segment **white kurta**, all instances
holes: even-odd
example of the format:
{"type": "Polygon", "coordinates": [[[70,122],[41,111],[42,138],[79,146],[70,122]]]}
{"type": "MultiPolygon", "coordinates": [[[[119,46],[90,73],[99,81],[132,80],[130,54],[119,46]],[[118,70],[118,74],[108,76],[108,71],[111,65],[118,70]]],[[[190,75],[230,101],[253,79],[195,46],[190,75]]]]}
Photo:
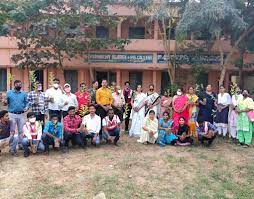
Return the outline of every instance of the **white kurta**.
{"type": "Polygon", "coordinates": [[[147,142],[152,143],[154,144],[156,141],[158,137],[158,121],[155,117],[154,120],[152,120],[148,117],[146,117],[142,126],[142,127],[140,138],[138,141],[139,143],[143,143],[147,142]],[[151,131],[154,132],[153,136],[151,136],[149,132],[151,131]],[[146,131],[142,128],[144,127],[145,127],[149,130],[147,131],[146,131]]]}

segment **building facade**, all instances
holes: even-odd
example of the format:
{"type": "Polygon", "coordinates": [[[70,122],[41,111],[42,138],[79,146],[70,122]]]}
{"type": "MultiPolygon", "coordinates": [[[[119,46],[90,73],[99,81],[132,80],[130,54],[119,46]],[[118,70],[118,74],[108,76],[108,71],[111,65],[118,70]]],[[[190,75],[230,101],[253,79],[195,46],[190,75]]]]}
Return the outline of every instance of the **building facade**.
{"type": "MultiPolygon", "coordinates": [[[[132,19],[135,14],[134,10],[122,6],[110,7],[110,12],[126,18],[114,28],[108,28],[98,25],[94,31],[94,35],[98,38],[122,38],[130,40],[129,44],[125,46],[124,50],[113,50],[92,52],[89,57],[89,63],[85,62],[84,59],[74,59],[71,61],[66,60],[64,63],[64,71],[54,68],[49,68],[36,71],[37,80],[41,81],[45,89],[49,87],[49,74],[52,73],[56,77],[60,79],[61,84],[70,83],[74,92],[77,90],[80,83],[85,81],[89,86],[94,78],[99,81],[106,79],[110,82],[115,81],[119,85],[123,85],[125,81],[130,81],[133,88],[138,84],[142,84],[146,91],[150,83],[154,84],[157,91],[161,92],[170,85],[165,58],[163,42],[159,34],[159,24],[156,20],[149,29],[145,26],[146,19],[140,20],[135,24],[132,19]]],[[[24,84],[25,91],[29,88],[28,71],[18,69],[11,60],[11,56],[19,51],[18,50],[15,38],[9,37],[0,37],[0,91],[5,91],[11,88],[10,79],[20,79],[24,84]]],[[[220,59],[218,45],[215,43],[210,54],[205,55],[201,58],[206,66],[207,71],[203,76],[203,84],[212,84],[216,91],[218,88],[218,81],[220,73],[220,59]]],[[[176,76],[177,81],[185,88],[194,84],[195,81],[188,62],[191,56],[178,52],[177,58],[187,61],[177,69],[176,76]]],[[[231,81],[237,82],[238,78],[238,69],[232,65],[227,71],[224,84],[228,88],[231,81]]],[[[254,72],[253,68],[249,68],[245,80],[245,84],[248,89],[253,89],[254,72]]],[[[223,43],[223,50],[227,54],[231,49],[229,41],[219,41],[223,43]]],[[[249,63],[254,62],[254,55],[249,53],[245,55],[244,62],[249,63]]],[[[173,52],[176,46],[174,38],[170,40],[173,52]]],[[[236,59],[238,55],[236,52],[234,56],[236,59]]]]}

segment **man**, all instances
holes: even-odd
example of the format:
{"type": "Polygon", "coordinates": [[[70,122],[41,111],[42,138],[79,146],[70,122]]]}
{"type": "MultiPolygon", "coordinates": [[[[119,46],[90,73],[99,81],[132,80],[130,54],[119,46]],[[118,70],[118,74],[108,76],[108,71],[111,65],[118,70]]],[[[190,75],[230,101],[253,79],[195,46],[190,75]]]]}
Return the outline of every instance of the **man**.
{"type": "Polygon", "coordinates": [[[51,116],[53,114],[57,114],[58,116],[58,120],[61,121],[61,112],[60,108],[61,100],[63,92],[63,91],[60,85],[60,80],[56,78],[53,81],[53,87],[48,89],[45,94],[48,99],[49,102],[48,106],[49,112],[49,116],[51,116]]]}
{"type": "Polygon", "coordinates": [[[206,146],[210,146],[216,137],[217,131],[216,126],[212,124],[209,122],[205,121],[201,118],[199,118],[196,124],[197,134],[198,132],[198,138],[201,144],[206,146]]]}
{"type": "Polygon", "coordinates": [[[58,120],[58,116],[55,114],[51,115],[50,121],[47,122],[44,129],[43,134],[44,132],[43,141],[43,142],[45,146],[45,150],[49,153],[49,145],[53,145],[54,149],[55,148],[61,147],[59,146],[63,144],[63,129],[62,122],[61,124],[58,120]]]}
{"type": "Polygon", "coordinates": [[[96,139],[100,138],[99,137],[99,133],[101,129],[101,118],[97,115],[95,113],[96,110],[95,105],[91,104],[89,107],[89,114],[85,116],[84,117],[82,123],[82,131],[84,132],[85,140],[86,143],[86,139],[90,138],[91,139],[93,144],[96,144],[96,139]]]}
{"type": "Polygon", "coordinates": [[[125,105],[124,115],[126,116],[124,116],[125,122],[125,132],[127,132],[128,134],[129,124],[130,116],[132,108],[131,103],[131,101],[133,93],[132,89],[130,87],[130,82],[127,81],[123,84],[125,85],[123,90],[123,94],[124,98],[126,104],[125,105]]]}
{"type": "Polygon", "coordinates": [[[207,85],[206,90],[206,91],[199,96],[199,111],[198,118],[202,118],[205,121],[207,121],[213,124],[214,118],[215,108],[215,104],[217,97],[215,93],[213,93],[211,85],[207,85]]]}
{"type": "Polygon", "coordinates": [[[75,107],[71,106],[68,110],[68,114],[64,119],[64,134],[65,148],[65,152],[68,152],[69,142],[71,140],[73,145],[77,145],[83,148],[84,146],[83,137],[81,133],[82,131],[81,127],[82,120],[80,116],[75,114],[75,107]]]}
{"type": "Polygon", "coordinates": [[[99,85],[97,80],[94,80],[92,83],[92,87],[93,88],[89,89],[90,97],[90,103],[95,104],[96,104],[96,93],[98,89],[98,85],[99,85]]]}
{"type": "Polygon", "coordinates": [[[36,115],[36,120],[41,122],[44,123],[44,120],[47,119],[48,109],[48,102],[44,92],[42,92],[42,84],[39,82],[35,82],[34,85],[34,90],[28,93],[28,98],[27,96],[29,106],[32,110],[36,115]]]}
{"type": "Polygon", "coordinates": [[[112,93],[113,101],[112,105],[114,112],[119,118],[122,123],[123,119],[123,114],[125,102],[124,97],[122,94],[119,86],[117,86],[114,88],[114,92],[112,93]]]}
{"type": "Polygon", "coordinates": [[[71,92],[71,88],[70,84],[65,84],[64,87],[64,93],[61,98],[60,106],[62,113],[63,118],[68,115],[68,109],[70,106],[74,106],[76,109],[77,111],[78,107],[78,103],[76,95],[72,94],[71,92]]]}
{"type": "Polygon", "coordinates": [[[46,149],[45,148],[41,139],[42,137],[42,127],[40,122],[36,121],[36,114],[32,112],[30,112],[27,114],[27,118],[28,120],[23,127],[24,137],[22,140],[22,144],[24,151],[24,157],[28,157],[30,154],[29,146],[31,147],[31,151],[32,153],[36,153],[38,151],[42,152],[46,149]]]}
{"type": "Polygon", "coordinates": [[[112,107],[111,106],[113,101],[111,90],[108,87],[107,80],[103,79],[105,80],[102,80],[102,86],[96,93],[96,101],[98,105],[97,110],[98,115],[102,118],[104,118],[107,114],[108,109],[112,107]]]}
{"type": "Polygon", "coordinates": [[[109,109],[108,112],[108,116],[106,116],[103,120],[102,124],[103,128],[103,138],[108,142],[112,142],[112,138],[110,137],[115,137],[114,140],[114,145],[118,146],[118,144],[117,143],[120,137],[120,128],[121,122],[118,116],[114,114],[114,110],[113,109],[109,109]]]}
{"type": "Polygon", "coordinates": [[[147,104],[146,102],[147,108],[146,106],[146,111],[145,115],[146,115],[151,111],[149,110],[154,110],[156,118],[158,118],[160,114],[159,115],[160,110],[159,112],[160,107],[159,106],[161,101],[160,99],[160,95],[154,91],[154,86],[155,85],[151,84],[149,86],[149,91],[147,93],[147,104]]]}
{"type": "Polygon", "coordinates": [[[16,147],[18,140],[18,135],[15,135],[15,127],[13,123],[9,118],[9,116],[8,111],[4,110],[2,111],[0,111],[0,153],[1,155],[1,150],[5,147],[10,145],[10,151],[13,156],[18,156],[16,151],[16,147]]]}
{"type": "Polygon", "coordinates": [[[75,94],[77,98],[78,104],[79,115],[82,117],[86,115],[88,112],[88,106],[90,103],[90,94],[87,90],[86,82],[85,84],[84,82],[80,84],[80,90],[77,92],[75,94]]]}
{"type": "Polygon", "coordinates": [[[111,87],[110,88],[113,94],[114,91],[115,92],[117,85],[115,81],[114,81],[112,82],[111,83],[111,87]]]}
{"type": "Polygon", "coordinates": [[[8,109],[10,120],[12,120],[14,123],[15,129],[17,125],[19,137],[19,143],[21,140],[21,135],[23,132],[23,128],[25,121],[25,117],[24,113],[28,110],[28,106],[27,95],[24,91],[21,90],[22,86],[22,82],[19,80],[15,80],[14,83],[14,89],[7,92],[6,96],[6,100],[3,103],[8,105],[8,109]]]}

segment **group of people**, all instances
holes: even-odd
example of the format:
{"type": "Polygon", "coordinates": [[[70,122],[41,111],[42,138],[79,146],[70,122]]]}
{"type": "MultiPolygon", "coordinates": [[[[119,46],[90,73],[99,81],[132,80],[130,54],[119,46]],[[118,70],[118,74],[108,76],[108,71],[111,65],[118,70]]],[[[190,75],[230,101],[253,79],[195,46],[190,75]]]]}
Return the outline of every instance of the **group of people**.
{"type": "Polygon", "coordinates": [[[72,94],[70,84],[65,83],[62,89],[59,79],[55,78],[52,87],[44,92],[40,81],[33,84],[34,90],[27,93],[22,90],[22,82],[17,79],[14,83],[14,89],[7,92],[5,98],[0,100],[9,108],[0,112],[0,150],[4,147],[9,145],[11,154],[17,156],[17,147],[23,148],[25,157],[38,151],[45,152],[49,152],[51,144],[54,148],[62,148],[64,152],[68,152],[69,148],[69,142],[84,148],[90,139],[92,145],[98,145],[102,142],[113,143],[118,146],[122,125],[129,136],[138,137],[138,143],[149,144],[158,143],[161,147],[168,144],[184,146],[190,145],[196,140],[205,145],[210,146],[217,134],[226,137],[228,133],[235,143],[237,139],[240,144],[246,147],[250,146],[252,139],[252,132],[254,103],[247,90],[242,91],[238,88],[236,92],[232,97],[226,92],[224,87],[220,85],[220,91],[218,95],[212,92],[212,86],[208,85],[205,91],[196,96],[194,87],[190,87],[187,94],[184,94],[183,89],[178,89],[173,97],[168,91],[162,97],[157,93],[153,84],[149,85],[149,90],[146,94],[142,90],[142,86],[138,85],[136,90],[132,90],[130,86],[130,82],[125,82],[123,90],[114,81],[109,88],[107,80],[102,80],[100,89],[98,81],[93,81],[90,89],[88,89],[86,83],[81,83],[79,91],[72,94]],[[130,120],[131,124],[129,129],[130,120]]]}

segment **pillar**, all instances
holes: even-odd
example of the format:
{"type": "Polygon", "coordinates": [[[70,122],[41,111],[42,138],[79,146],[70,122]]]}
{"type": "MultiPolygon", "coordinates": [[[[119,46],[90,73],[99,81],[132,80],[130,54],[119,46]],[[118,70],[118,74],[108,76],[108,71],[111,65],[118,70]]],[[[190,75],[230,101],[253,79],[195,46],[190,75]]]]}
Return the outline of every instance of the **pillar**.
{"type": "Polygon", "coordinates": [[[11,68],[9,67],[7,67],[7,83],[6,81],[7,87],[6,85],[7,90],[9,90],[13,87],[10,85],[10,76],[12,75],[11,72],[11,68]]]}
{"type": "Polygon", "coordinates": [[[30,88],[29,83],[29,73],[28,69],[24,69],[23,72],[23,88],[25,91],[29,91],[30,88]]]}
{"type": "Polygon", "coordinates": [[[81,70],[78,70],[78,85],[81,85],[79,84],[83,82],[87,83],[85,79],[85,73],[83,69],[79,69],[81,70]]]}
{"type": "Polygon", "coordinates": [[[157,75],[156,70],[153,70],[152,75],[153,80],[154,88],[156,88],[157,80],[157,75]]]}
{"type": "Polygon", "coordinates": [[[121,32],[121,26],[122,22],[119,22],[117,26],[117,38],[121,38],[121,34],[122,30],[121,32]]]}
{"type": "Polygon", "coordinates": [[[44,69],[43,70],[43,86],[44,90],[47,90],[48,88],[48,69],[46,68],[44,69]]]}
{"type": "Polygon", "coordinates": [[[158,20],[155,20],[154,23],[154,40],[158,40],[159,36],[159,25],[158,20]]]}
{"type": "Polygon", "coordinates": [[[116,84],[120,86],[121,84],[121,73],[120,69],[117,69],[116,72],[116,84]]]}

